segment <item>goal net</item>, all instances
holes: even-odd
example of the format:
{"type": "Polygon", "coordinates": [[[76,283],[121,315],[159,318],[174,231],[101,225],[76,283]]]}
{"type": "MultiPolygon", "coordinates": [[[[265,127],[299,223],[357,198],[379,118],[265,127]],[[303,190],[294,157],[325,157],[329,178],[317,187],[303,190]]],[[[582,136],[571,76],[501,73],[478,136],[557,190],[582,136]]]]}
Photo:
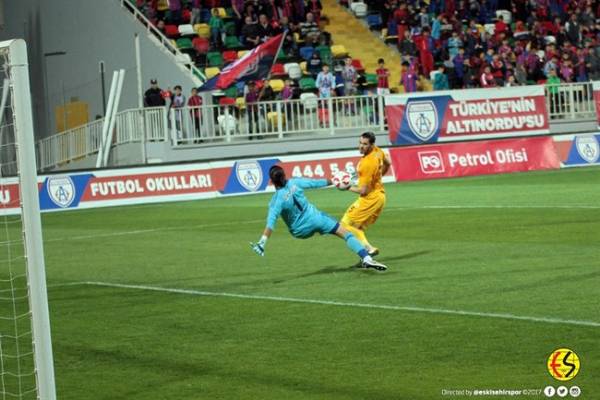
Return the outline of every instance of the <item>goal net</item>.
{"type": "Polygon", "coordinates": [[[55,399],[54,376],[49,323],[40,217],[30,91],[26,47],[23,40],[0,42],[0,269],[0,399],[55,399]]]}

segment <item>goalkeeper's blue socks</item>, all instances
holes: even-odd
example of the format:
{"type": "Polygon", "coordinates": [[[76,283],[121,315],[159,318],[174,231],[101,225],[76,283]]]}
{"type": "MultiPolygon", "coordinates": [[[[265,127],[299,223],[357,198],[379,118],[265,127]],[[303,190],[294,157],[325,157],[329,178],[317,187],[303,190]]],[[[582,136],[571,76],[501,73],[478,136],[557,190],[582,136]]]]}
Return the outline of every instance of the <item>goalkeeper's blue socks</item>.
{"type": "Polygon", "coordinates": [[[369,257],[368,252],[361,243],[352,233],[348,232],[344,237],[344,238],[349,249],[351,249],[354,253],[358,254],[361,259],[365,259],[365,257],[369,257]]]}

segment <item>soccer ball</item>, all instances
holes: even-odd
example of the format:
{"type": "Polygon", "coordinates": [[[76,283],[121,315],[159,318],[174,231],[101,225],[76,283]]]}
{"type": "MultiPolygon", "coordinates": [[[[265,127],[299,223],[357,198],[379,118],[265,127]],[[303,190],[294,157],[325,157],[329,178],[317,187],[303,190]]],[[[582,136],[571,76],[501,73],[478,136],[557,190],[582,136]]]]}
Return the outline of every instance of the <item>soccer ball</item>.
{"type": "Polygon", "coordinates": [[[351,175],[345,171],[338,171],[333,175],[332,180],[333,185],[339,189],[340,190],[344,190],[348,189],[351,185],[351,175]]]}

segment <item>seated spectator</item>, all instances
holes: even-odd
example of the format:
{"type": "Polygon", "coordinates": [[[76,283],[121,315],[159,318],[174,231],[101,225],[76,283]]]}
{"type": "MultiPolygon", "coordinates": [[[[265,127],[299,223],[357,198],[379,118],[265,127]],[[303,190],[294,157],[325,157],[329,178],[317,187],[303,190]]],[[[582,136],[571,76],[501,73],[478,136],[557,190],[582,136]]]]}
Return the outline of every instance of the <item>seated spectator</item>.
{"type": "Polygon", "coordinates": [[[260,41],[260,36],[258,26],[252,19],[250,16],[245,16],[245,23],[241,29],[242,43],[246,46],[250,48],[256,47],[260,41]]]}
{"type": "Polygon", "coordinates": [[[292,25],[290,23],[286,16],[280,18],[279,22],[276,28],[274,28],[274,36],[282,33],[286,34],[282,48],[283,52],[289,56],[293,57],[297,57],[298,50],[298,46],[295,39],[294,34],[296,28],[292,25]]]}
{"type": "Polygon", "coordinates": [[[316,50],[312,55],[311,59],[308,61],[307,65],[307,69],[309,73],[315,77],[317,76],[322,69],[322,61],[318,52],[316,50]]]}
{"type": "Polygon", "coordinates": [[[573,80],[574,70],[572,66],[571,60],[567,58],[567,59],[563,61],[560,67],[560,75],[562,78],[564,82],[572,82],[573,80]]]}
{"type": "Polygon", "coordinates": [[[312,14],[313,14],[316,23],[319,24],[320,22],[321,16],[321,12],[323,8],[323,7],[320,0],[307,0],[306,11],[312,14]]]}
{"type": "Polygon", "coordinates": [[[178,25],[181,23],[182,17],[182,7],[181,0],[169,0],[168,5],[169,3],[169,22],[174,25],[178,25]]]}
{"type": "Polygon", "coordinates": [[[306,21],[300,23],[299,25],[300,33],[301,37],[305,40],[306,43],[318,43],[320,35],[320,31],[318,26],[316,22],[314,21],[314,17],[312,13],[306,13],[306,21]]]}
{"type": "Polygon", "coordinates": [[[496,86],[496,82],[492,74],[491,75],[491,70],[489,66],[485,66],[483,71],[480,77],[480,84],[482,88],[492,88],[496,86]]]}
{"type": "Polygon", "coordinates": [[[264,42],[274,35],[274,31],[267,17],[268,16],[264,14],[260,14],[259,18],[258,29],[258,35],[261,42],[264,42]]]}
{"type": "Polygon", "coordinates": [[[433,84],[433,90],[448,90],[449,86],[448,79],[445,73],[445,67],[443,64],[439,65],[437,70],[437,74],[435,74],[433,84]]]}
{"type": "Polygon", "coordinates": [[[490,64],[490,69],[497,86],[502,86],[504,83],[505,70],[505,66],[503,62],[497,54],[492,55],[492,60],[490,64]]]}
{"type": "Polygon", "coordinates": [[[505,24],[504,19],[502,15],[500,15],[497,20],[497,21],[494,26],[494,33],[495,35],[499,35],[500,33],[504,33],[508,32],[508,27],[506,23],[505,24]]]}
{"type": "Polygon", "coordinates": [[[453,33],[452,31],[452,36],[448,39],[447,44],[448,53],[451,59],[455,57],[458,53],[458,49],[462,47],[463,47],[463,43],[459,36],[458,37],[458,32],[454,31],[453,33]]]}
{"type": "Polygon", "coordinates": [[[527,73],[523,64],[521,63],[517,63],[514,73],[515,79],[518,85],[527,85],[527,73]]]}
{"type": "Polygon", "coordinates": [[[281,92],[280,95],[281,99],[285,101],[293,99],[294,91],[291,85],[292,85],[292,81],[290,79],[286,79],[284,83],[284,87],[281,92]]]}
{"type": "Polygon", "coordinates": [[[506,87],[520,86],[517,83],[514,75],[509,75],[504,85],[506,87]]]}
{"type": "Polygon", "coordinates": [[[407,61],[411,58],[416,56],[416,46],[411,36],[411,32],[407,29],[404,33],[404,38],[399,42],[398,49],[403,59],[403,60],[407,61]]]}

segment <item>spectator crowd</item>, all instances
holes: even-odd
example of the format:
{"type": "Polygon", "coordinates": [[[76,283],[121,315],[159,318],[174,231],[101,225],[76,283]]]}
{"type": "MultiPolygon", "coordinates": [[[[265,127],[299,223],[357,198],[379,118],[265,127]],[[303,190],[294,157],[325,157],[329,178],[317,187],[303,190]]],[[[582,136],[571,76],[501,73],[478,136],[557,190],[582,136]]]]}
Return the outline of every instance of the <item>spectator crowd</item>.
{"type": "Polygon", "coordinates": [[[397,37],[397,45],[403,59],[402,84],[407,92],[416,90],[415,77],[422,75],[431,80],[435,90],[464,88],[510,86],[550,82],[583,82],[600,78],[600,2],[593,0],[445,0],[416,1],[386,0],[366,0],[370,13],[378,13],[388,36],[397,37]]]}

